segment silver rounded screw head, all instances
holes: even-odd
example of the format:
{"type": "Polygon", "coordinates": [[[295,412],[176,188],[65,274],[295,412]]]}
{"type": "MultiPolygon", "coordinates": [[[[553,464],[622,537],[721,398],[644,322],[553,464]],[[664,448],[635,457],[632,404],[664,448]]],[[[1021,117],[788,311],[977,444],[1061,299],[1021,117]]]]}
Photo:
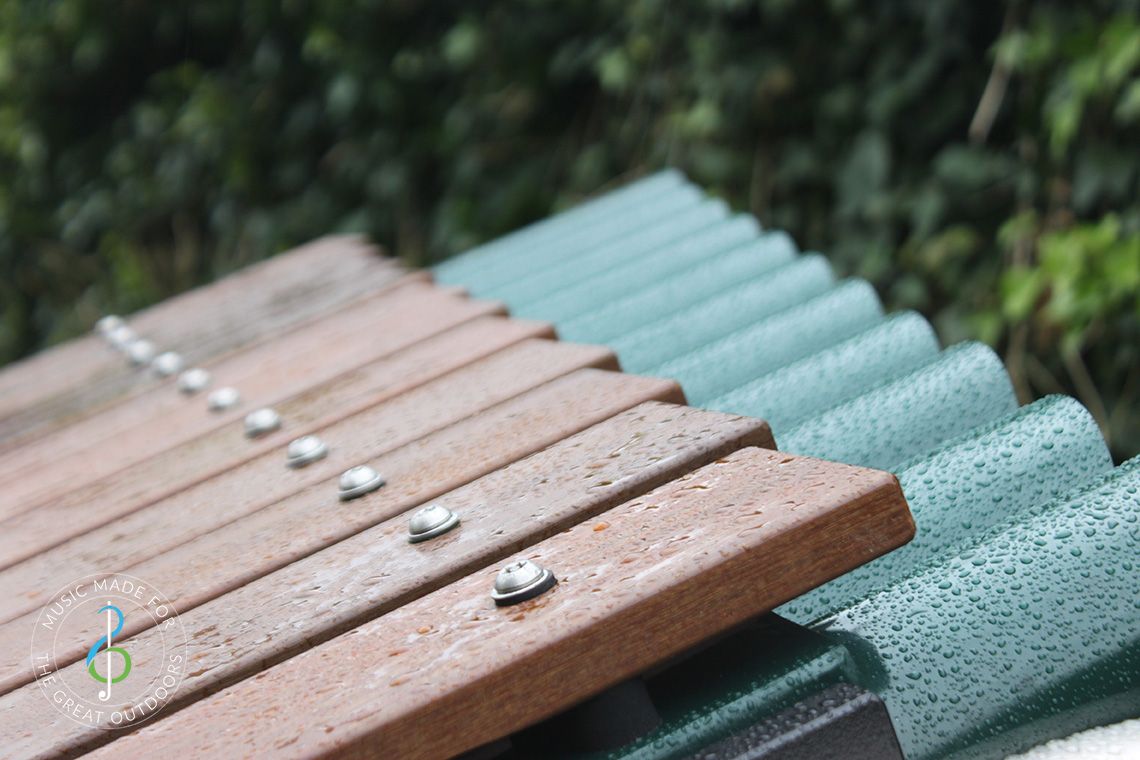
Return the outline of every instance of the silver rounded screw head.
{"type": "Polygon", "coordinates": [[[105,315],[98,320],[95,325],[95,331],[104,337],[109,338],[112,332],[118,328],[124,325],[123,319],[116,315],[105,315]]]}
{"type": "Polygon", "coordinates": [[[154,358],[156,351],[154,344],[147,340],[143,339],[136,339],[127,346],[126,350],[127,356],[131,364],[135,366],[142,366],[147,364],[154,358]]]}
{"type": "Polygon", "coordinates": [[[344,472],[339,479],[339,500],[346,501],[360,497],[378,489],[384,485],[386,481],[375,469],[366,465],[358,465],[344,472]]]}
{"type": "Polygon", "coordinates": [[[210,373],[206,370],[201,368],[192,368],[185,371],[179,376],[178,383],[178,390],[187,395],[193,395],[203,390],[208,387],[211,381],[210,373]]]}
{"type": "Polygon", "coordinates": [[[509,606],[534,598],[556,585],[557,581],[553,573],[528,559],[513,562],[502,569],[496,578],[491,595],[497,606],[509,606]]]}
{"type": "Polygon", "coordinates": [[[409,522],[409,531],[408,542],[413,543],[421,542],[443,534],[451,530],[459,524],[460,519],[457,514],[441,505],[433,504],[417,510],[412,516],[409,522]]]}
{"type": "Polygon", "coordinates": [[[118,350],[126,353],[132,343],[136,341],[138,337],[132,328],[125,324],[121,324],[111,330],[107,335],[107,339],[112,346],[118,350]]]}
{"type": "Polygon", "coordinates": [[[209,410],[218,413],[231,409],[240,403],[240,395],[238,391],[231,387],[224,387],[211,392],[208,397],[207,402],[209,410]]]}
{"type": "Polygon", "coordinates": [[[281,419],[278,413],[271,408],[266,407],[250,412],[245,418],[244,423],[245,435],[250,438],[255,438],[263,436],[280,428],[281,424],[281,419]]]}
{"type": "Polygon", "coordinates": [[[151,363],[151,369],[158,377],[168,377],[177,373],[182,369],[184,363],[182,357],[176,352],[168,351],[162,353],[155,357],[151,363]]]}
{"type": "Polygon", "coordinates": [[[299,468],[304,467],[327,456],[329,450],[327,445],[319,438],[313,435],[305,435],[291,441],[287,448],[286,455],[286,465],[291,468],[299,468]]]}

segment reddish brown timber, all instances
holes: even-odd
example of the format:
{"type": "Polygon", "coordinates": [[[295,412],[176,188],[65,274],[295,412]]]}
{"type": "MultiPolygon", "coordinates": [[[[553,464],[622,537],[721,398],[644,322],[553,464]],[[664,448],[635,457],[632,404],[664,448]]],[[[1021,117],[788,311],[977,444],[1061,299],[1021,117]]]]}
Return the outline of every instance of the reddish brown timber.
{"type": "MultiPolygon", "coordinates": [[[[105,572],[126,572],[149,581],[167,597],[181,613],[460,486],[647,400],[684,402],[676,382],[585,368],[367,462],[387,479],[387,486],[352,501],[338,501],[336,477],[315,485],[130,568],[108,568],[105,572]]],[[[0,625],[0,646],[10,644],[14,651],[28,651],[34,614],[0,625]]],[[[24,663],[0,662],[0,687],[6,691],[29,681],[32,674],[24,663]]],[[[90,642],[56,640],[56,660],[60,666],[82,658],[90,642]]],[[[121,635],[135,634],[144,625],[141,617],[127,623],[121,635]]]]}
{"type": "MultiPolygon", "coordinates": [[[[310,351],[324,333],[327,341],[352,336],[361,317],[375,318],[388,312],[395,318],[400,310],[409,310],[417,294],[430,293],[432,298],[462,300],[453,293],[435,288],[414,278],[403,278],[391,288],[357,300],[345,308],[311,321],[289,332],[224,355],[202,365],[213,374],[211,390],[224,386],[237,386],[256,376],[259,366],[275,367],[286,362],[285,353],[289,359],[297,359],[291,353],[299,348],[310,351]]],[[[0,458],[0,479],[8,480],[22,468],[33,467],[46,460],[84,451],[110,436],[130,430],[160,414],[183,409],[206,410],[207,391],[189,397],[178,393],[174,384],[165,383],[149,387],[145,392],[105,407],[48,435],[39,437],[16,450],[6,451],[0,458]]],[[[247,410],[259,401],[245,392],[240,407],[247,410]]],[[[301,366],[316,362],[316,356],[301,354],[301,366]]],[[[214,420],[225,415],[206,415],[214,420]]],[[[340,350],[349,351],[353,346],[343,346],[340,350]]]]}
{"type": "Polygon", "coordinates": [[[276,404],[295,394],[477,316],[503,312],[501,304],[468,300],[420,283],[410,283],[253,348],[232,355],[210,368],[218,386],[234,386],[242,395],[243,403],[225,413],[209,413],[204,398],[184,396],[171,387],[161,386],[0,458],[0,504],[5,514],[23,510],[68,490],[78,488],[240,418],[253,408],[276,404]]]}
{"type": "MultiPolygon", "coordinates": [[[[407,542],[408,515],[400,515],[181,615],[181,623],[191,636],[187,657],[187,674],[162,716],[458,579],[463,576],[741,448],[774,445],[764,421],[651,402],[622,413],[436,499],[433,503],[461,516],[458,528],[423,544],[407,542]]],[[[46,706],[39,686],[31,684],[0,698],[0,721],[11,728],[7,747],[20,757],[81,753],[114,739],[118,733],[85,726],[46,706]]],[[[129,639],[125,644],[138,660],[161,660],[162,640],[153,629],[129,639]]],[[[83,663],[74,663],[64,678],[82,677],[83,663]]]]}
{"type": "MultiPolygon", "coordinates": [[[[283,447],[292,439],[334,423],[526,339],[552,336],[552,329],[544,324],[487,316],[460,325],[298,395],[276,407],[285,421],[282,429],[258,439],[246,439],[240,426],[231,424],[95,482],[79,491],[72,491],[0,523],[0,567],[6,567],[113,519],[175,494],[199,482],[215,477],[269,452],[276,452],[275,464],[281,468],[283,447]]],[[[606,352],[606,360],[596,366],[617,366],[606,352]]]]}
{"type": "MultiPolygon", "coordinates": [[[[215,283],[192,290],[125,318],[130,327],[163,350],[176,350],[188,361],[196,364],[301,323],[363,295],[380,291],[407,272],[357,236],[326,237],[238,271],[215,283]]],[[[52,348],[0,371],[0,437],[6,447],[11,438],[33,434],[133,390],[149,387],[159,382],[144,372],[128,368],[121,354],[108,347],[101,337],[90,335],[52,348]]]]}
{"type": "MultiPolygon", "coordinates": [[[[328,456],[300,469],[287,468],[284,451],[280,446],[241,466],[131,513],[118,502],[104,503],[102,511],[93,514],[82,502],[67,511],[52,509],[52,504],[26,516],[17,528],[3,535],[0,544],[9,552],[23,546],[25,551],[53,531],[53,526],[66,525],[72,539],[40,552],[0,572],[0,587],[21,589],[18,599],[0,617],[5,622],[41,606],[49,596],[75,578],[127,568],[274,503],[316,483],[326,481],[358,463],[380,456],[582,367],[613,367],[617,362],[607,348],[531,339],[314,432],[329,448],[328,456]]],[[[54,534],[63,535],[62,528],[54,527],[54,534]]]]}
{"type": "Polygon", "coordinates": [[[397,757],[432,758],[452,756],[531,725],[908,541],[915,528],[894,475],[760,449],[745,449],[521,552],[558,576],[558,584],[540,596],[514,606],[496,607],[489,594],[499,568],[491,566],[397,609],[95,751],[92,757],[155,756],[397,757]]]}

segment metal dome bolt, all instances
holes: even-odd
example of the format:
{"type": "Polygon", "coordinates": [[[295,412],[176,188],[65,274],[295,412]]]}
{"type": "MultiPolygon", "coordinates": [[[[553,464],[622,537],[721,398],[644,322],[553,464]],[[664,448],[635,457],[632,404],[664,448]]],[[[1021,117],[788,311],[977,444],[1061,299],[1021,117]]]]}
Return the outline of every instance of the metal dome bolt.
{"type": "Polygon", "coordinates": [[[127,346],[126,350],[127,356],[131,364],[135,366],[142,366],[147,364],[154,358],[156,351],[154,344],[144,339],[136,339],[127,346]]]}
{"type": "Polygon", "coordinates": [[[291,468],[299,468],[304,467],[327,456],[329,450],[327,445],[319,438],[313,435],[305,435],[291,441],[287,448],[287,454],[286,465],[291,468]]]}
{"type": "Polygon", "coordinates": [[[249,438],[257,438],[277,430],[281,427],[281,419],[279,414],[271,408],[266,407],[251,412],[245,417],[244,424],[245,435],[249,438]]]}
{"type": "Polygon", "coordinates": [[[512,563],[503,568],[496,578],[491,596],[497,606],[510,606],[534,598],[556,585],[557,581],[553,573],[530,560],[524,559],[512,563]]]}
{"type": "Polygon", "coordinates": [[[448,532],[459,524],[460,520],[458,514],[438,504],[433,504],[420,509],[413,514],[410,520],[408,542],[415,543],[425,541],[448,532]]]}
{"type": "Polygon", "coordinates": [[[116,315],[106,315],[99,319],[95,325],[95,331],[105,338],[109,338],[113,331],[124,325],[123,319],[116,315]]]}
{"type": "Polygon", "coordinates": [[[209,372],[201,368],[192,368],[182,372],[178,380],[178,390],[187,395],[191,395],[199,392],[205,389],[211,383],[211,377],[209,372]]]}
{"type": "Polygon", "coordinates": [[[224,387],[211,392],[207,401],[209,410],[215,412],[222,412],[230,409],[236,406],[240,401],[240,395],[238,391],[231,387],[224,387]]]}
{"type": "Polygon", "coordinates": [[[121,351],[126,352],[130,346],[138,337],[132,328],[125,324],[121,324],[116,327],[112,328],[107,335],[108,342],[115,348],[121,351]]]}
{"type": "Polygon", "coordinates": [[[182,369],[184,363],[182,357],[176,352],[168,351],[162,353],[155,357],[151,363],[151,369],[158,377],[168,377],[177,373],[182,369]]]}
{"type": "Polygon", "coordinates": [[[358,465],[344,472],[339,479],[339,498],[343,501],[351,500],[365,495],[382,487],[386,481],[378,472],[368,465],[358,465]]]}

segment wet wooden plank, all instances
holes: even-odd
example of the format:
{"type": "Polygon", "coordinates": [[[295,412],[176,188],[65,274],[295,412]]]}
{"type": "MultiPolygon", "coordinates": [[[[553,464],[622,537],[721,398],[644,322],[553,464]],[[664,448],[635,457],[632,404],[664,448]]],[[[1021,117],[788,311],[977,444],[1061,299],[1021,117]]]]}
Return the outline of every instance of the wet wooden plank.
{"type": "MultiPolygon", "coordinates": [[[[355,235],[323,238],[234,273],[214,283],[202,286],[127,317],[130,327],[165,350],[177,350],[191,362],[199,363],[309,320],[364,295],[378,291],[406,274],[406,270],[355,235]]],[[[11,438],[38,432],[127,393],[155,385],[159,381],[126,366],[123,357],[94,335],[72,340],[0,370],[0,439],[6,448],[11,438]]]]}
{"type": "Polygon", "coordinates": [[[908,541],[915,529],[894,475],[759,449],[745,449],[521,552],[555,573],[560,583],[541,596],[513,607],[496,607],[489,595],[498,567],[486,568],[325,643],[95,751],[92,757],[121,757],[129,754],[308,757],[442,757],[465,751],[539,721],[908,541]]]}
{"type": "MultiPolygon", "coordinates": [[[[745,446],[774,446],[764,421],[652,402],[633,408],[440,497],[434,502],[462,516],[459,528],[428,542],[412,545],[406,540],[408,515],[403,514],[183,614],[180,621],[191,636],[187,657],[188,673],[162,715],[186,705],[487,565],[745,446]],[[379,576],[363,568],[385,568],[379,576]]],[[[8,747],[20,756],[87,751],[115,737],[115,733],[84,725],[46,707],[39,686],[29,685],[0,699],[0,721],[11,728],[8,747]]],[[[158,631],[149,629],[124,643],[138,662],[162,660],[163,639],[158,631]]],[[[82,677],[82,662],[70,666],[64,678],[82,677]]]]}
{"type": "Polygon", "coordinates": [[[20,511],[72,489],[76,489],[204,433],[241,419],[251,409],[280,402],[288,397],[470,319],[503,311],[500,304],[469,300],[421,283],[412,283],[232,356],[210,367],[216,386],[230,385],[241,391],[244,402],[234,409],[220,414],[208,412],[203,394],[189,398],[164,385],[0,458],[0,509],[20,511]]]}
{"type": "MultiPolygon", "coordinates": [[[[361,318],[376,318],[393,309],[409,310],[417,294],[431,292],[432,298],[455,299],[453,294],[415,280],[403,280],[391,289],[354,301],[350,306],[309,322],[287,333],[224,355],[203,364],[214,376],[210,390],[226,385],[236,386],[247,380],[258,366],[267,363],[275,369],[292,356],[292,348],[303,348],[311,352],[324,332],[331,341],[349,335],[354,324],[359,324],[361,318]]],[[[9,478],[14,468],[26,468],[43,462],[47,451],[58,457],[84,450],[108,436],[129,430],[157,414],[191,407],[199,411],[205,410],[206,391],[191,397],[178,393],[173,380],[168,379],[131,398],[104,407],[64,428],[0,455],[0,480],[9,478]]],[[[258,402],[245,392],[243,408],[258,402]]],[[[315,362],[315,357],[307,356],[304,361],[315,362]]]]}
{"type": "Polygon", "coordinates": [[[284,420],[281,430],[256,439],[246,438],[240,425],[232,423],[74,491],[62,495],[0,523],[0,567],[5,567],[112,519],[166,498],[202,481],[218,476],[269,452],[280,452],[292,439],[342,420],[526,339],[552,336],[552,329],[546,324],[485,316],[460,325],[295,396],[275,407],[284,420]]]}
{"type": "MultiPolygon", "coordinates": [[[[388,480],[381,490],[351,501],[339,502],[335,476],[132,567],[107,568],[106,573],[128,571],[153,583],[183,612],[515,461],[638,404],[651,400],[684,402],[678,385],[671,381],[625,375],[609,371],[581,369],[449,427],[416,440],[368,462],[388,480]]],[[[10,643],[13,651],[28,651],[32,615],[0,625],[0,647],[10,643]]],[[[0,662],[0,682],[5,690],[29,681],[31,673],[22,663],[0,662]]],[[[91,642],[56,640],[58,663],[80,660],[91,642]]],[[[135,633],[143,619],[128,620],[122,635],[135,633]]],[[[226,503],[212,507],[225,512],[226,503]]]]}
{"type": "MultiPolygon", "coordinates": [[[[200,361],[293,323],[327,312],[330,308],[353,299],[404,274],[406,270],[358,236],[334,236],[322,238],[237,271],[224,278],[175,296],[124,318],[141,337],[190,351],[189,359],[200,361]]],[[[107,349],[105,342],[93,333],[53,346],[0,370],[0,418],[91,381],[91,374],[100,372],[99,363],[121,369],[121,355],[107,349]]]]}
{"type": "Polygon", "coordinates": [[[368,461],[574,371],[589,367],[614,367],[615,359],[606,348],[532,339],[315,431],[330,449],[326,458],[299,469],[286,468],[284,450],[280,446],[242,465],[134,512],[119,502],[99,503],[100,511],[80,502],[65,510],[47,504],[0,536],[0,546],[6,551],[32,551],[37,544],[45,548],[24,561],[0,571],[0,587],[20,588],[20,594],[0,615],[4,622],[41,607],[54,592],[76,577],[128,568],[318,483],[328,481],[359,462],[368,461]],[[63,536],[63,525],[74,538],[48,549],[44,536],[63,536]]]}

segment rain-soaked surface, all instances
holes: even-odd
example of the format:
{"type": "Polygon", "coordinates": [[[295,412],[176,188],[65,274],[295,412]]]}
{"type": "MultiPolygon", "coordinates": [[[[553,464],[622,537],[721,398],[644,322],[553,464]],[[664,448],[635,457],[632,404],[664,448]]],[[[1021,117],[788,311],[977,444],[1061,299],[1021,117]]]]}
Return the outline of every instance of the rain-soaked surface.
{"type": "Polygon", "coordinates": [[[915,312],[906,312],[891,316],[863,333],[794,363],[763,375],[709,402],[709,408],[761,417],[777,430],[785,431],[829,408],[859,396],[878,385],[896,378],[932,361],[939,352],[938,342],[929,323],[915,312]]]}
{"type": "Polygon", "coordinates": [[[762,276],[740,281],[714,295],[674,312],[668,304],[656,303],[652,322],[631,330],[620,329],[620,334],[605,342],[613,347],[627,371],[645,372],[715,341],[730,333],[766,319],[786,309],[823,294],[834,284],[834,276],[829,265],[821,256],[805,256],[762,276]]]}
{"type": "Polygon", "coordinates": [[[780,611],[806,621],[839,609],[812,631],[788,625],[773,632],[743,632],[723,656],[730,664],[715,663],[693,684],[655,692],[666,724],[613,757],[647,758],[682,757],[836,682],[851,681],[878,692],[886,701],[908,757],[998,757],[1095,724],[1127,717],[1136,709],[1140,671],[1136,563],[1140,555],[1140,460],[1112,470],[1104,443],[1086,410],[1071,399],[1052,396],[954,441],[903,470],[900,477],[916,520],[915,541],[784,606],[780,611]]]}
{"type": "MultiPolygon", "coordinates": [[[[818,255],[795,256],[795,244],[706,198],[677,172],[667,170],[436,267],[439,280],[503,299],[515,312],[552,322],[565,338],[609,343],[626,369],[676,379],[694,404],[771,419],[777,441],[788,451],[896,471],[911,502],[919,531],[913,543],[786,605],[781,611],[810,628],[770,615],[653,678],[651,688],[664,725],[614,756],[679,758],[838,682],[851,681],[883,695],[909,757],[995,757],[1130,714],[1140,702],[1140,607],[1136,602],[1137,462],[1111,472],[1105,446],[1087,412],[1071,399],[1049,398],[1018,411],[1008,377],[993,351],[970,343],[940,353],[929,324],[913,313],[886,318],[869,283],[856,279],[835,286],[830,266],[818,255]]],[[[132,561],[186,605],[201,655],[188,699],[279,658],[363,620],[377,619],[233,688],[238,697],[211,698],[121,744],[127,751],[148,736],[184,753],[221,746],[186,715],[202,715],[249,741],[240,751],[294,753],[337,747],[395,715],[385,698],[397,689],[413,706],[448,693],[475,711],[514,692],[489,680],[478,700],[447,679],[510,671],[513,649],[542,649],[549,685],[562,687],[593,671],[612,676],[661,654],[650,639],[680,619],[677,640],[751,608],[736,597],[687,612],[680,595],[659,630],[645,625],[616,636],[626,658],[613,658],[616,625],[645,611],[634,600],[684,587],[681,578],[769,536],[772,524],[746,513],[715,543],[693,515],[662,517],[661,504],[634,501],[639,530],[603,514],[545,543],[574,540],[582,564],[558,575],[562,584],[522,608],[498,611],[485,595],[497,565],[376,618],[453,578],[427,562],[434,547],[462,549],[469,565],[543,537],[575,499],[577,471],[544,472],[537,450],[648,397],[680,401],[675,386],[643,380],[635,396],[613,406],[593,371],[581,373],[582,396],[554,382],[542,408],[505,404],[462,422],[463,410],[509,394],[519,380],[410,391],[445,372],[446,354],[416,350],[488,319],[498,306],[465,301],[456,293],[406,281],[376,303],[430,292],[416,313],[439,327],[406,336],[392,314],[360,312],[365,324],[302,334],[272,349],[253,348],[208,366],[235,368],[255,392],[248,408],[277,402],[286,428],[257,442],[212,431],[239,426],[245,407],[226,417],[189,414],[200,400],[178,399],[178,433],[167,453],[144,449],[166,430],[153,385],[111,377],[146,413],[114,411],[77,424],[74,438],[6,456],[0,475],[18,486],[0,501],[0,516],[17,517],[40,502],[42,527],[53,537],[95,528],[99,539],[73,546],[68,562],[132,561]],[[337,449],[308,476],[286,472],[279,456],[293,425],[337,434],[370,454],[390,485],[356,502],[338,503],[334,495],[337,449]],[[375,570],[380,555],[409,551],[402,512],[433,498],[466,512],[461,528],[420,547],[407,568],[375,570]],[[337,426],[353,393],[360,413],[384,398],[373,436],[337,426]],[[210,451],[225,452],[249,484],[221,477],[214,489],[192,485],[209,474],[210,451]],[[127,455],[78,471],[110,430],[123,430],[127,455]],[[160,522],[188,526],[197,509],[214,521],[182,538],[145,543],[160,522]],[[496,507],[518,511],[537,533],[495,524],[496,507]],[[166,493],[153,477],[177,469],[182,452],[194,463],[166,493]],[[92,485],[89,512],[78,488],[49,508],[62,482],[92,485]],[[345,367],[314,381],[329,350],[340,351],[345,367]],[[551,618],[581,634],[562,639],[537,622],[551,618]],[[419,401],[422,411],[396,414],[402,395],[419,401]],[[486,486],[499,488],[496,503],[471,503],[486,486]],[[327,677],[359,687],[345,700],[327,677]],[[288,392],[277,386],[294,371],[306,377],[288,392]],[[529,491],[553,494],[536,505],[525,501],[529,491]],[[96,528],[114,514],[124,514],[116,528],[96,528]],[[106,553],[111,540],[124,542],[119,555],[106,553]],[[416,366],[402,387],[400,367],[416,366]]],[[[582,509],[603,509],[603,495],[645,479],[672,461],[639,448],[649,437],[598,446],[619,456],[600,459],[582,509]]],[[[99,368],[88,338],[0,376],[0,389],[70,355],[99,368]]],[[[823,482],[808,478],[783,506],[794,515],[823,482]]],[[[689,499],[712,499],[715,488],[687,479],[675,485],[689,499]]],[[[712,429],[667,443],[707,449],[719,439],[712,429]]],[[[0,531],[0,548],[26,551],[28,532],[0,531]]],[[[273,319],[288,321],[295,297],[262,304],[273,319]]],[[[740,597],[772,590],[734,578],[724,586],[740,597]]],[[[400,270],[387,263],[366,275],[390,282],[400,270]]],[[[32,587],[53,577],[46,567],[18,580],[32,587]]],[[[754,484],[730,505],[737,510],[766,487],[754,484]]],[[[253,271],[230,279],[227,293],[249,286],[253,271]]],[[[533,556],[557,565],[558,549],[540,548],[533,556]]],[[[57,726],[23,733],[22,740],[51,737],[57,726]]],[[[801,569],[777,578],[820,583],[801,569]]],[[[338,267],[368,269],[351,254],[338,267]]],[[[44,395],[60,392],[56,375],[44,395]]]]}
{"type": "Polygon", "coordinates": [[[872,288],[865,281],[855,280],[842,283],[834,289],[807,302],[750,325],[691,352],[649,370],[650,374],[679,379],[691,403],[700,405],[759,376],[849,338],[882,320],[882,307],[872,288]]]}
{"type": "Polygon", "coordinates": [[[865,466],[893,470],[909,459],[975,427],[1015,409],[1017,405],[1010,382],[1000,358],[989,348],[977,343],[965,343],[943,352],[936,361],[825,412],[784,433],[775,430],[781,448],[793,452],[865,466]]]}
{"type": "MultiPolygon", "coordinates": [[[[647,400],[679,401],[675,383],[585,368],[368,461],[387,481],[387,485],[367,496],[347,502],[338,501],[336,475],[128,568],[134,576],[146,578],[182,612],[462,485],[647,400]]],[[[16,651],[26,651],[35,614],[0,625],[0,637],[16,651]]],[[[30,681],[33,675],[24,662],[14,659],[0,662],[0,683],[9,686],[30,681]]],[[[55,659],[59,663],[80,660],[90,642],[55,640],[55,659]]],[[[362,426],[355,434],[380,441],[386,431],[362,426]]],[[[144,620],[126,621],[125,634],[138,631],[144,620]]],[[[277,462],[278,473],[297,475],[277,462]]],[[[182,510],[183,519],[194,521],[196,514],[182,510]]],[[[212,507],[225,512],[225,502],[212,507]]]]}
{"type": "Polygon", "coordinates": [[[911,544],[808,593],[781,609],[780,613],[805,624],[852,604],[917,569],[957,552],[963,544],[994,525],[1022,518],[1110,470],[1113,463],[1094,419],[1077,401],[1067,397],[1049,397],[977,430],[898,473],[919,530],[911,544]]]}
{"type": "MultiPolygon", "coordinates": [[[[611,339],[658,321],[667,313],[672,314],[713,297],[739,284],[788,265],[796,259],[794,244],[784,234],[768,233],[753,241],[724,243],[717,236],[703,245],[704,259],[679,271],[671,269],[663,275],[657,270],[644,270],[659,278],[653,284],[634,290],[628,290],[601,303],[592,296],[588,300],[567,305],[565,314],[559,317],[559,334],[566,340],[602,343],[608,343],[611,339]]],[[[543,319],[552,319],[553,312],[542,311],[549,314],[543,319]]]]}
{"type": "MultiPolygon", "coordinates": [[[[400,279],[406,272],[358,236],[334,236],[318,240],[129,316],[129,325],[135,332],[165,350],[176,350],[186,361],[197,364],[320,316],[363,295],[375,293],[400,279]]],[[[92,335],[56,346],[5,368],[0,377],[0,451],[8,452],[32,437],[75,420],[70,415],[87,412],[105,403],[159,384],[160,380],[130,368],[119,353],[108,347],[102,338],[92,335]]]]}
{"type": "MultiPolygon", "coordinates": [[[[467,573],[504,560],[519,547],[534,543],[744,446],[772,446],[770,434],[763,422],[649,401],[431,501],[432,505],[453,511],[462,519],[459,527],[429,542],[413,545],[407,541],[409,517],[407,512],[180,615],[189,636],[188,673],[177,693],[178,704],[194,701],[220,685],[247,677],[272,664],[423,595],[467,573]]],[[[106,737],[43,708],[42,696],[33,684],[0,699],[0,714],[25,730],[10,737],[11,750],[28,756],[47,748],[88,748],[106,737]]],[[[162,646],[161,632],[151,629],[131,638],[129,646],[136,660],[150,656],[162,646]]],[[[604,518],[591,523],[595,531],[608,528],[604,518]]],[[[84,669],[83,663],[75,663],[68,670],[84,669]]]]}
{"type": "MultiPolygon", "coordinates": [[[[124,515],[128,505],[110,501],[105,512],[98,511],[103,502],[53,505],[52,514],[63,522],[100,521],[103,525],[0,571],[0,583],[23,591],[0,616],[0,621],[9,621],[42,605],[48,596],[74,578],[112,568],[126,568],[185,543],[316,484],[329,481],[356,464],[376,458],[573,371],[607,362],[609,354],[600,347],[572,345],[537,339],[513,347],[378,404],[316,432],[331,446],[329,456],[304,468],[286,469],[280,445],[259,457],[148,506],[124,515]]],[[[234,439],[244,437],[232,430],[234,439]]]]}
{"type": "Polygon", "coordinates": [[[908,758],[933,758],[988,742],[989,754],[1015,751],[1033,743],[1033,733],[1006,735],[1011,729],[1060,714],[1055,725],[1037,729],[1047,738],[1069,721],[1121,719],[1134,713],[1140,672],[1140,632],[1137,628],[1137,563],[1140,559],[1140,460],[1132,460],[1081,493],[982,531],[968,547],[839,613],[829,627],[866,640],[876,661],[859,660],[855,667],[882,670],[880,695],[884,698],[908,758]],[[1081,707],[1089,707],[1091,714],[1082,718],[1081,707]]]}
{"type": "Polygon", "coordinates": [[[233,755],[268,747],[285,757],[335,751],[358,740],[380,756],[401,756],[408,751],[448,756],[518,728],[766,609],[858,560],[852,546],[876,555],[908,539],[913,528],[894,477],[884,474],[749,447],[531,547],[521,555],[554,572],[560,583],[541,596],[513,607],[496,607],[489,595],[499,566],[490,566],[196,704],[104,749],[121,753],[139,749],[173,755],[187,749],[233,755]],[[466,716],[464,732],[433,732],[437,703],[466,716]],[[227,725],[226,733],[203,738],[200,725],[227,725]]]}
{"type": "Polygon", "coordinates": [[[629,259],[611,259],[609,266],[603,265],[576,285],[561,288],[549,296],[515,307],[512,313],[526,317],[541,313],[545,319],[561,323],[580,315],[596,313],[607,306],[619,304],[627,293],[638,292],[661,296],[652,292],[652,286],[680,272],[685,272],[711,259],[716,260],[721,253],[751,243],[752,261],[765,262],[769,268],[790,261],[796,252],[786,237],[764,239],[764,245],[757,242],[758,226],[750,216],[738,215],[673,239],[671,243],[654,248],[646,255],[629,259]]]}
{"type": "MultiPolygon", "coordinates": [[[[275,406],[285,422],[281,431],[253,440],[241,435],[236,420],[181,445],[158,454],[79,489],[59,495],[36,507],[37,518],[57,526],[71,525],[77,513],[108,522],[114,515],[129,513],[270,452],[276,452],[295,437],[339,421],[529,337],[548,337],[547,325],[485,315],[420,342],[294,396],[275,406]]],[[[0,522],[9,531],[19,525],[19,521],[0,522]]],[[[9,566],[13,557],[0,557],[0,565],[9,566]]],[[[45,537],[57,542],[60,532],[45,537]]]]}
{"type": "MultiPolygon", "coordinates": [[[[274,404],[304,390],[461,323],[498,310],[497,304],[466,300],[415,281],[350,306],[271,341],[207,364],[218,386],[235,386],[249,403],[219,415],[206,412],[204,399],[187,398],[166,386],[157,386],[124,404],[114,406],[7,455],[0,462],[0,508],[5,515],[23,511],[49,499],[63,487],[74,489],[243,417],[250,409],[274,404]]],[[[2,545],[0,553],[6,557],[11,545],[2,545]]]]}

